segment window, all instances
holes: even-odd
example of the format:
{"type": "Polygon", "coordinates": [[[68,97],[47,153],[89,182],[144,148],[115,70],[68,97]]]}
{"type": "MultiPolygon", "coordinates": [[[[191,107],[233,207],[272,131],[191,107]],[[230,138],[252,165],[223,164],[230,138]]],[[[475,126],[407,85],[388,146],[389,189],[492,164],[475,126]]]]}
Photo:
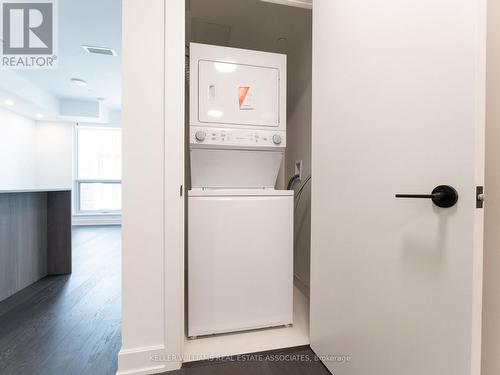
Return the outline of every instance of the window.
{"type": "Polygon", "coordinates": [[[121,129],[114,128],[88,127],[78,126],[76,133],[76,168],[75,191],[75,213],[119,213],[121,209],[121,129]]]}

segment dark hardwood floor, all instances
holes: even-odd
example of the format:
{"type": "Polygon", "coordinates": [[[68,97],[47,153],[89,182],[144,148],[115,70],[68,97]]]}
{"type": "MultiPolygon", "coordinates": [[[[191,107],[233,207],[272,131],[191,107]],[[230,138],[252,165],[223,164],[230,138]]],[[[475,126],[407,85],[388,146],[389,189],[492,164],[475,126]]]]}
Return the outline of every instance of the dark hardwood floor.
{"type": "MultiPolygon", "coordinates": [[[[117,356],[120,346],[120,296],[121,229],[117,227],[78,227],[73,229],[73,274],[66,276],[47,277],[24,289],[0,303],[0,375],[115,375],[117,367],[117,356]]],[[[303,347],[245,356],[224,361],[206,361],[187,364],[180,370],[164,374],[184,375],[330,375],[321,363],[315,359],[314,354],[309,348],[303,347]]]]}
{"type": "Polygon", "coordinates": [[[316,357],[313,351],[308,347],[291,348],[279,350],[231,357],[230,359],[211,361],[204,361],[188,363],[181,369],[177,371],[164,373],[166,375],[273,375],[331,375],[330,373],[316,357]]]}
{"type": "Polygon", "coordinates": [[[120,346],[120,322],[121,294],[120,281],[121,247],[121,227],[75,227],[73,231],[73,274],[65,276],[47,277],[24,289],[0,303],[0,374],[39,375],[69,375],[78,374],[101,375],[115,374],[117,366],[116,356],[120,346]]]}

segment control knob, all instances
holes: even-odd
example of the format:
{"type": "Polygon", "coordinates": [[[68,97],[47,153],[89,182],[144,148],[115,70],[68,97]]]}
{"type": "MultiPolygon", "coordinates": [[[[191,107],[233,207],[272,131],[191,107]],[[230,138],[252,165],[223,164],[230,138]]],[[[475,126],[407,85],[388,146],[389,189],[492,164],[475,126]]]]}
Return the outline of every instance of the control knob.
{"type": "Polygon", "coordinates": [[[278,145],[281,144],[282,140],[280,135],[279,134],[275,134],[272,139],[274,144],[278,145]]]}
{"type": "Polygon", "coordinates": [[[202,142],[204,141],[206,136],[206,132],[202,130],[197,130],[195,134],[195,139],[200,142],[202,142]]]}

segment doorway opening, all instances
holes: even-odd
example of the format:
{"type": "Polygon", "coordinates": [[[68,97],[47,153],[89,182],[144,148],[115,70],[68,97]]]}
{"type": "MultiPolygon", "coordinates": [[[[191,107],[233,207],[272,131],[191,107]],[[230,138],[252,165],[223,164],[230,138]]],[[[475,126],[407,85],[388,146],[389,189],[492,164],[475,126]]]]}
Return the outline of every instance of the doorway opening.
{"type": "MultiPolygon", "coordinates": [[[[239,330],[224,333],[194,337],[189,332],[189,280],[196,280],[197,276],[192,274],[193,279],[187,276],[196,268],[189,269],[195,252],[190,251],[189,230],[194,228],[190,223],[190,215],[200,215],[200,211],[195,211],[190,207],[193,197],[186,199],[186,307],[185,324],[186,328],[183,357],[185,362],[203,359],[305,345],[309,345],[309,289],[310,267],[310,195],[311,173],[311,78],[312,50],[312,15],[309,9],[291,7],[255,0],[250,1],[218,0],[192,0],[186,3],[186,143],[186,185],[189,190],[193,189],[192,157],[198,157],[190,152],[190,95],[189,86],[194,74],[189,71],[191,50],[190,43],[226,47],[285,55],[286,59],[286,145],[278,172],[272,187],[276,191],[293,191],[293,240],[293,254],[291,250],[289,256],[293,258],[293,319],[291,324],[257,329],[239,330]]],[[[251,224],[239,240],[248,241],[254,234],[251,224]]],[[[259,269],[255,269],[254,277],[259,279],[259,269]]],[[[233,251],[239,251],[236,242],[233,251]]],[[[260,261],[266,263],[265,255],[260,261]]],[[[227,172],[233,176],[238,172],[227,172]]],[[[263,288],[259,293],[267,293],[263,288]]]]}

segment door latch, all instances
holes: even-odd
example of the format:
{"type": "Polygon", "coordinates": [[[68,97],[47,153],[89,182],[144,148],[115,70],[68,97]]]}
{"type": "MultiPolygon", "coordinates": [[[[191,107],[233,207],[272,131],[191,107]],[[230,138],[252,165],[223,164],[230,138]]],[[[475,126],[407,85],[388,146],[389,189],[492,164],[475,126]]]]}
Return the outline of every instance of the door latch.
{"type": "Polygon", "coordinates": [[[482,186],[477,186],[476,189],[476,208],[483,208],[485,198],[484,191],[484,187],[482,186]]]}

